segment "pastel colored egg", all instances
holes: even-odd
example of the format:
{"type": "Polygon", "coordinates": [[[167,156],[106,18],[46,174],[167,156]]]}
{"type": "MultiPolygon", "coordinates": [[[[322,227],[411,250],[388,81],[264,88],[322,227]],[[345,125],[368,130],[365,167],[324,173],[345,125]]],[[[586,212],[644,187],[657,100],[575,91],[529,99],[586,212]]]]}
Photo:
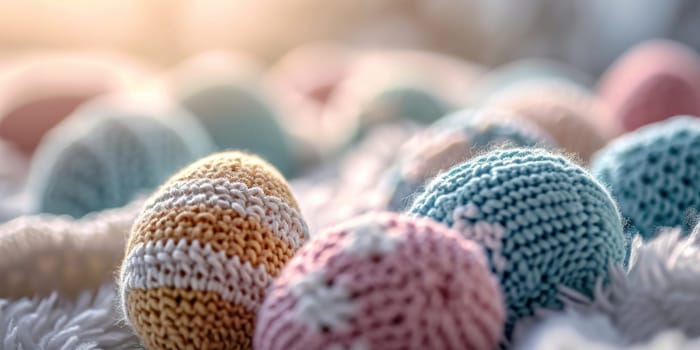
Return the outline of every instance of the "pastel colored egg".
{"type": "MultiPolygon", "coordinates": [[[[336,88],[324,111],[324,116],[330,120],[334,119],[357,118],[359,125],[358,134],[366,134],[366,129],[386,121],[407,120],[423,124],[429,124],[455,108],[465,105],[466,99],[474,85],[474,81],[482,74],[483,69],[475,64],[441,55],[418,51],[404,50],[359,51],[346,74],[346,78],[336,88]]],[[[353,135],[353,139],[357,139],[358,135],[353,135]]]]}
{"type": "Polygon", "coordinates": [[[327,103],[332,97],[338,86],[347,76],[347,72],[353,57],[353,50],[336,42],[311,42],[295,48],[286,53],[273,64],[264,75],[262,82],[264,86],[270,93],[270,97],[279,108],[282,123],[300,147],[305,163],[310,164],[318,163],[320,159],[329,156],[345,145],[354,134],[358,126],[356,116],[345,118],[325,118],[323,113],[327,103]]]}
{"type": "Polygon", "coordinates": [[[200,159],[171,177],[148,200],[131,230],[119,279],[122,308],[128,322],[148,349],[250,349],[258,312],[267,288],[309,236],[307,227],[286,181],[273,166],[256,156],[238,152],[223,152],[200,159]]]}
{"type": "Polygon", "coordinates": [[[502,298],[494,278],[489,271],[483,251],[473,242],[463,239],[458,233],[430,220],[389,213],[373,213],[347,221],[327,230],[307,243],[289,263],[270,288],[259,314],[253,348],[267,350],[290,349],[494,349],[501,337],[505,313],[502,298]]]}
{"type": "Polygon", "coordinates": [[[394,165],[384,176],[385,186],[390,187],[391,194],[388,200],[388,210],[402,210],[408,208],[412,199],[421,191],[427,181],[441,172],[484,152],[495,148],[518,147],[553,147],[554,143],[551,138],[531,123],[508,111],[485,108],[480,109],[468,109],[456,112],[439,120],[428,128],[412,137],[399,151],[399,156],[394,165]]]}
{"type": "Polygon", "coordinates": [[[81,104],[98,95],[133,87],[147,74],[148,70],[136,62],[121,56],[102,54],[76,53],[74,54],[36,54],[11,60],[0,70],[0,137],[8,141],[24,153],[32,154],[40,142],[44,134],[73,112],[81,104]]]}
{"type": "Polygon", "coordinates": [[[621,131],[631,131],[645,125],[678,115],[700,115],[700,56],[692,49],[682,44],[668,40],[651,40],[632,47],[612,64],[599,80],[598,92],[602,99],[608,104],[615,122],[620,126],[621,131]]]}
{"type": "Polygon", "coordinates": [[[659,122],[650,124],[620,137],[600,151],[595,157],[591,165],[591,171],[598,179],[609,187],[620,208],[622,214],[626,221],[626,230],[631,234],[639,234],[646,239],[653,238],[662,227],[681,227],[684,233],[689,233],[697,221],[697,217],[700,204],[700,120],[690,116],[678,116],[659,122]]]}
{"type": "Polygon", "coordinates": [[[362,110],[360,118],[363,124],[369,127],[384,122],[390,122],[403,119],[422,124],[430,124],[443,116],[453,109],[449,104],[430,92],[417,86],[405,85],[397,85],[387,89],[372,98],[362,110]]]}
{"type": "Polygon", "coordinates": [[[293,175],[297,170],[297,156],[293,143],[280,120],[278,114],[256,81],[255,74],[249,76],[221,74],[216,76],[204,75],[201,79],[192,81],[187,85],[173,87],[175,101],[195,116],[204,127],[219,150],[230,150],[239,149],[257,154],[273,164],[286,175],[293,175]]]}
{"type": "Polygon", "coordinates": [[[319,119],[319,114],[339,83],[345,79],[353,57],[353,51],[339,44],[328,42],[315,42],[292,49],[274,63],[266,73],[264,78],[267,84],[292,108],[300,108],[300,118],[306,118],[319,119]]]}
{"type": "Polygon", "coordinates": [[[481,105],[489,99],[495,94],[519,84],[543,81],[547,81],[564,82],[581,86],[583,88],[589,88],[593,86],[594,82],[592,78],[586,74],[562,63],[544,59],[522,59],[497,67],[483,75],[480,79],[476,81],[475,87],[471,94],[470,101],[470,105],[481,105]]]}
{"type": "Polygon", "coordinates": [[[35,211],[41,213],[64,214],[81,217],[91,212],[125,205],[137,194],[152,190],[179,168],[212,151],[213,146],[202,127],[186,112],[179,110],[158,111],[136,107],[119,106],[106,103],[94,103],[80,108],[46,135],[32,160],[28,184],[35,211]]]}
{"type": "Polygon", "coordinates": [[[495,94],[487,101],[486,105],[509,110],[538,126],[553,138],[559,147],[572,154],[583,163],[588,163],[592,154],[604,146],[610,137],[616,133],[615,128],[607,123],[609,111],[596,97],[580,86],[562,81],[547,81],[542,80],[515,84],[495,94]]]}
{"type": "Polygon", "coordinates": [[[506,337],[510,336],[515,323],[523,317],[532,315],[537,309],[556,309],[562,306],[558,296],[558,288],[565,287],[590,297],[597,282],[607,276],[610,264],[623,264],[626,257],[626,241],[617,207],[607,190],[585,170],[564,157],[539,149],[516,149],[493,151],[456,166],[433,179],[413,203],[408,213],[427,217],[447,225],[479,243],[487,252],[491,269],[499,279],[507,307],[506,337]]]}

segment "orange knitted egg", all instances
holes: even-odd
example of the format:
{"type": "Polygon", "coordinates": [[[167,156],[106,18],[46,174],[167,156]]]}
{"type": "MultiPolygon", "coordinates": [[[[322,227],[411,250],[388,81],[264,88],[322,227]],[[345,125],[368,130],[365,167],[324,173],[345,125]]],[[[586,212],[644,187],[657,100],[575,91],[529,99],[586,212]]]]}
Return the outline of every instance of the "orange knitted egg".
{"type": "Polygon", "coordinates": [[[121,270],[120,283],[122,307],[128,321],[149,349],[251,349],[256,315],[266,289],[283,266],[310,235],[287,183],[277,170],[258,157],[238,152],[213,154],[198,161],[171,177],[147,202],[132,229],[121,270]]]}

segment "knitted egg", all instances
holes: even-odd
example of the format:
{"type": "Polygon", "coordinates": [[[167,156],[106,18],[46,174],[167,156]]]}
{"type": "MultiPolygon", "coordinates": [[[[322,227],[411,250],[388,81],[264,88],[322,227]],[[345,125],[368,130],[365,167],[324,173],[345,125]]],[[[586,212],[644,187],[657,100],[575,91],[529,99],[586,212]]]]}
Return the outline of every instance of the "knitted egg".
{"type": "Polygon", "coordinates": [[[319,119],[319,114],[339,83],[345,78],[352,59],[350,49],[331,42],[313,42],[290,50],[273,65],[266,74],[265,81],[290,107],[300,109],[301,118],[319,119]]]}
{"type": "Polygon", "coordinates": [[[507,111],[487,109],[470,109],[459,111],[441,119],[411,139],[402,147],[401,156],[394,166],[385,175],[385,180],[390,188],[391,193],[388,203],[389,210],[402,210],[410,206],[410,202],[428,179],[449,168],[491,148],[508,147],[550,146],[554,143],[535,126],[507,111]]]}
{"type": "Polygon", "coordinates": [[[413,121],[422,124],[429,124],[442,117],[452,109],[447,103],[428,91],[417,86],[406,85],[404,86],[399,85],[390,88],[373,97],[365,107],[361,114],[361,121],[365,126],[402,119],[413,121]]]}
{"type": "Polygon", "coordinates": [[[418,51],[404,50],[370,50],[359,53],[346,73],[346,78],[336,86],[333,94],[327,102],[322,118],[329,120],[359,119],[360,127],[354,135],[354,141],[365,135],[368,128],[378,124],[402,119],[427,124],[441,117],[456,106],[463,105],[477,78],[482,72],[481,68],[473,64],[443,56],[418,51]]]}
{"type": "Polygon", "coordinates": [[[121,269],[120,284],[122,307],[128,321],[149,349],[251,349],[256,316],[266,290],[280,270],[310,235],[286,181],[276,169],[258,157],[238,152],[224,152],[203,158],[174,175],[148,200],[131,231],[121,269]]]}
{"type": "Polygon", "coordinates": [[[231,80],[210,80],[183,89],[177,98],[180,104],[186,109],[195,115],[211,136],[219,150],[240,149],[256,153],[274,165],[286,175],[292,175],[296,171],[295,156],[292,145],[273,110],[267,103],[259,91],[255,90],[253,82],[247,82],[231,80]]]}
{"type": "Polygon", "coordinates": [[[626,242],[617,208],[608,191],[583,169],[565,158],[540,149],[509,149],[493,151],[455,167],[433,179],[422,194],[417,197],[409,211],[443,223],[481,244],[487,250],[491,268],[500,281],[505,297],[508,312],[507,333],[511,331],[514,323],[521,317],[533,314],[536,309],[560,307],[557,297],[558,287],[564,286],[590,296],[598,279],[607,275],[609,263],[622,263],[626,255],[626,242]]]}
{"type": "Polygon", "coordinates": [[[615,130],[606,125],[608,111],[599,102],[595,97],[579,86],[561,81],[547,81],[541,80],[528,83],[516,84],[493,95],[486,104],[491,106],[510,110],[535,124],[554,138],[557,144],[567,151],[572,153],[586,164],[594,152],[603,147],[607,141],[609,135],[615,134],[615,130]]]}
{"type": "Polygon", "coordinates": [[[316,163],[321,158],[336,155],[336,152],[346,146],[351,140],[357,130],[358,122],[356,115],[325,115],[325,109],[335,93],[337,88],[347,76],[353,52],[348,48],[334,42],[310,42],[291,50],[281,57],[265,74],[263,82],[281,111],[280,116],[285,127],[300,145],[306,147],[302,155],[307,163],[316,163]]]}
{"type": "Polygon", "coordinates": [[[477,85],[471,96],[471,103],[476,105],[486,102],[492,95],[509,88],[513,85],[529,82],[546,81],[561,81],[578,85],[584,87],[588,87],[593,85],[593,80],[585,74],[563,64],[553,61],[538,59],[522,59],[496,68],[477,81],[477,85]]]}
{"type": "Polygon", "coordinates": [[[176,170],[212,150],[212,146],[204,130],[186,113],[179,111],[168,112],[169,118],[159,118],[159,112],[96,104],[83,107],[47,134],[38,148],[30,166],[29,189],[32,194],[36,211],[41,213],[64,214],[79,217],[94,211],[126,205],[138,192],[152,190],[176,170]]]}
{"type": "Polygon", "coordinates": [[[37,54],[10,61],[0,72],[0,137],[7,140],[24,153],[31,154],[39,144],[44,134],[73,112],[80,105],[93,97],[112,91],[128,88],[139,80],[138,76],[144,74],[145,70],[136,63],[121,57],[113,57],[109,55],[85,54],[37,54]]]}
{"type": "Polygon", "coordinates": [[[427,51],[398,49],[381,49],[377,50],[365,50],[358,53],[349,70],[346,74],[347,78],[338,87],[335,95],[340,101],[350,97],[358,101],[367,101],[383,91],[396,86],[414,86],[430,92],[450,105],[463,106],[480,78],[484,75],[485,69],[476,63],[427,51]]]}
{"type": "Polygon", "coordinates": [[[598,86],[599,95],[609,106],[616,123],[625,131],[633,130],[645,125],[677,115],[700,115],[700,57],[690,48],[680,43],[667,40],[651,40],[634,47],[617,60],[604,74],[598,86]]]}
{"type": "Polygon", "coordinates": [[[344,349],[494,349],[501,337],[505,315],[499,290],[480,247],[444,226],[430,220],[387,213],[372,213],[334,226],[305,245],[283,270],[270,288],[260,311],[255,332],[254,348],[267,350],[344,349]]]}
{"type": "Polygon", "coordinates": [[[700,119],[687,116],[679,116],[664,121],[651,124],[619,138],[598,153],[591,165],[592,172],[598,179],[609,187],[620,208],[622,216],[626,219],[627,229],[630,233],[639,233],[644,238],[652,238],[660,227],[682,226],[684,233],[689,233],[697,219],[697,213],[700,208],[700,133],[700,119]]]}

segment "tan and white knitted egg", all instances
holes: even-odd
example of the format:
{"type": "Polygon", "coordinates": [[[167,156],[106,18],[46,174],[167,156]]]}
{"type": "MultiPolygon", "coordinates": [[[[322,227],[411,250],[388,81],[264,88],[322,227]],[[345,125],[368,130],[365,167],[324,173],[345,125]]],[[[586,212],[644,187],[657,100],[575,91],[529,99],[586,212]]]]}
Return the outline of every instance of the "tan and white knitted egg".
{"type": "Polygon", "coordinates": [[[144,345],[151,349],[251,349],[256,315],[266,289],[280,270],[310,235],[286,181],[276,169],[258,157],[238,152],[226,152],[205,157],[171,177],[147,202],[131,231],[120,273],[120,288],[122,307],[128,322],[140,337],[144,345]]]}

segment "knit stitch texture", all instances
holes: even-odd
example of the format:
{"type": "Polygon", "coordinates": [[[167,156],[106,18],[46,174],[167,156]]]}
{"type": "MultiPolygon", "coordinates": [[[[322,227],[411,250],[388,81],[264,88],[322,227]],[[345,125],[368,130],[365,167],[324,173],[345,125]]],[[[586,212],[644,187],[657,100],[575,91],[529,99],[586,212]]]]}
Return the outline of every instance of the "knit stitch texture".
{"type": "Polygon", "coordinates": [[[402,147],[399,159],[385,176],[392,193],[388,203],[388,210],[403,210],[410,206],[410,202],[421,190],[426,181],[439,173],[492,148],[524,147],[541,146],[552,147],[553,141],[535,126],[509,112],[484,108],[480,109],[469,109],[456,112],[441,119],[425,130],[415,136],[402,147]]]}
{"type": "Polygon", "coordinates": [[[147,202],[132,229],[121,270],[120,281],[122,309],[131,324],[148,349],[251,349],[256,315],[267,288],[283,266],[310,235],[286,182],[279,172],[266,162],[255,156],[237,152],[213,154],[192,164],[169,179],[147,202]]]}
{"type": "Polygon", "coordinates": [[[435,178],[415,201],[409,212],[442,222],[481,244],[487,250],[491,268],[498,278],[505,296],[508,313],[507,333],[519,317],[530,315],[538,307],[558,307],[561,303],[556,299],[558,287],[565,286],[589,295],[599,277],[606,275],[609,263],[622,263],[625,257],[625,241],[617,208],[606,190],[584,170],[563,157],[539,149],[512,149],[494,151],[457,166],[435,178]]]}
{"type": "Polygon", "coordinates": [[[505,314],[496,281],[489,271],[483,251],[474,243],[461,237],[458,233],[430,220],[389,213],[372,213],[335,226],[311,240],[288,264],[270,289],[259,314],[254,343],[255,348],[269,350],[286,349],[493,349],[501,336],[505,314]]]}
{"type": "Polygon", "coordinates": [[[631,234],[639,233],[646,239],[653,238],[661,227],[681,227],[684,233],[690,232],[697,219],[697,211],[700,207],[700,128],[700,120],[693,117],[679,116],[665,121],[651,124],[641,128],[618,139],[599,152],[592,164],[592,172],[599,180],[607,185],[615,198],[626,221],[626,230],[631,234]]]}

